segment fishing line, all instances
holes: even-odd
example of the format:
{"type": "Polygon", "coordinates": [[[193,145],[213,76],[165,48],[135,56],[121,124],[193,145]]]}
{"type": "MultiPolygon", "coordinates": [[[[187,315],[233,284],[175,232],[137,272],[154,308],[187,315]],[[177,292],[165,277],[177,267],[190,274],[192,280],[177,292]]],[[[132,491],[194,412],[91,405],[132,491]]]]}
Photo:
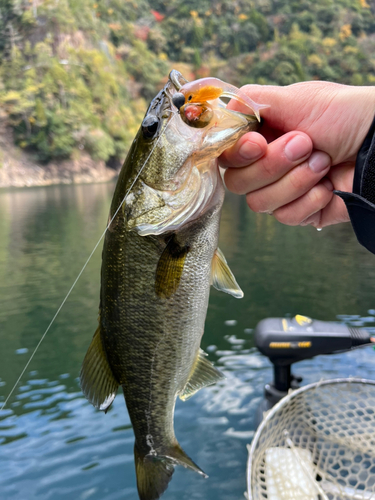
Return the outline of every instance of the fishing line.
{"type": "Polygon", "coordinates": [[[0,413],[4,409],[8,401],[9,400],[31,362],[37,351],[67,300],[92,257],[105,235],[107,231],[123,204],[130,191],[136,182],[159,142],[176,115],[171,109],[172,116],[169,122],[165,127],[145,161],[125,195],[122,201],[107,225],[104,231],[88,257],[82,268],[69,290],[56,312],[35,348],[21,373],[13,387],[2,405],[0,409],[0,413]]]}

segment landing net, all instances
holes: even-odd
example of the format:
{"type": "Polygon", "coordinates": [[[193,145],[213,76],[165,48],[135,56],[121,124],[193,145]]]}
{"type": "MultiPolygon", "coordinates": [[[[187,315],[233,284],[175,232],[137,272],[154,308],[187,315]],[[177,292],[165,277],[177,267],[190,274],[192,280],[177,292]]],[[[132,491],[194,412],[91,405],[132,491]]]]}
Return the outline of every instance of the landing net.
{"type": "Polygon", "coordinates": [[[375,500],[375,382],[362,379],[335,379],[308,385],[289,394],[267,413],[256,433],[249,451],[247,474],[248,500],[375,500]]]}

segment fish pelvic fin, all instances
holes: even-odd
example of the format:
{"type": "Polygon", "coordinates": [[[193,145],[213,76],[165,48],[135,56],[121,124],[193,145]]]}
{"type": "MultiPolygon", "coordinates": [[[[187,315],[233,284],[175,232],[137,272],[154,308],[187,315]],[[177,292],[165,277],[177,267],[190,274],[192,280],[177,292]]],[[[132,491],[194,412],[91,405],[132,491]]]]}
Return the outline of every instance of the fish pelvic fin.
{"type": "Polygon", "coordinates": [[[190,459],[177,442],[175,445],[165,450],[163,454],[159,455],[143,455],[135,444],[134,450],[138,492],[140,500],[158,500],[167,488],[173,474],[175,465],[181,465],[194,471],[206,478],[209,477],[190,459]]]}
{"type": "Polygon", "coordinates": [[[226,377],[206,358],[207,354],[200,348],[188,381],[184,388],[182,393],[179,395],[180,399],[184,401],[188,399],[202,388],[213,384],[226,377]]]}
{"type": "Polygon", "coordinates": [[[119,385],[113,374],[108,362],[107,357],[102,342],[100,332],[100,327],[98,327],[94,335],[83,362],[80,373],[80,383],[82,391],[86,397],[97,409],[107,411],[115,398],[119,385]]]}
{"type": "Polygon", "coordinates": [[[222,291],[231,295],[236,298],[242,298],[244,295],[227,263],[227,262],[223,254],[219,248],[217,248],[214,254],[212,262],[212,270],[211,274],[212,280],[212,284],[217,290],[222,291]]]}

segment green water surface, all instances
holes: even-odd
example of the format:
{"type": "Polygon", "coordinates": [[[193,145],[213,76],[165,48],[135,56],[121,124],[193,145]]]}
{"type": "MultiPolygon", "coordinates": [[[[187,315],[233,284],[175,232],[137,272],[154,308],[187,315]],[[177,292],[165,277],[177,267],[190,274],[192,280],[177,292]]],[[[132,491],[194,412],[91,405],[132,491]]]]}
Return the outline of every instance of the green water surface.
{"type": "MultiPolygon", "coordinates": [[[[254,415],[261,399],[264,384],[271,380],[271,364],[254,349],[252,330],[263,317],[303,314],[319,319],[346,322],[352,325],[375,328],[375,257],[359,246],[349,224],[326,228],[321,233],[310,227],[284,227],[269,216],[251,214],[244,199],[228,194],[225,201],[220,238],[220,245],[245,294],[245,299],[238,300],[212,289],[202,346],[228,378],[216,385],[201,391],[189,401],[177,403],[175,418],[176,434],[183,448],[210,477],[206,480],[182,468],[178,468],[163,499],[195,499],[226,500],[241,499],[245,490],[246,444],[250,442],[255,428],[254,415]]],[[[137,498],[133,458],[133,435],[123,398],[120,392],[107,416],[97,411],[83,398],[78,385],[78,375],[81,363],[97,324],[101,251],[100,246],[31,363],[4,411],[0,415],[0,500],[108,500],[137,498]]],[[[106,225],[114,184],[83,185],[0,191],[0,402],[5,399],[106,225]]],[[[304,383],[337,376],[357,375],[375,379],[375,353],[371,347],[349,353],[301,362],[294,370],[304,377],[304,383]]]]}

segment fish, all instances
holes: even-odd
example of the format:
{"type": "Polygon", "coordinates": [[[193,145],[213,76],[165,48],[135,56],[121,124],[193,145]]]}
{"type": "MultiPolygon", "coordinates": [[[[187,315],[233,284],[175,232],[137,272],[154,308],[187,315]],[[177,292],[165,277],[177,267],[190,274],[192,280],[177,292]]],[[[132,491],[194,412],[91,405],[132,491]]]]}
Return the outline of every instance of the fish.
{"type": "Polygon", "coordinates": [[[208,359],[200,347],[208,304],[210,285],[240,299],[243,294],[218,246],[220,214],[224,196],[224,187],[218,168],[217,157],[247,131],[257,129],[258,123],[256,117],[228,110],[223,102],[197,103],[201,108],[211,113],[211,119],[198,127],[197,120],[181,119],[181,112],[172,100],[186,81],[178,71],[172,70],[167,83],[151,102],[119,175],[110,209],[109,222],[103,246],[98,327],[84,359],[80,374],[80,383],[84,395],[97,409],[107,411],[121,385],[135,436],[134,454],[139,500],[156,500],[162,495],[170,481],[176,464],[207,476],[182,449],[175,436],[173,424],[176,398],[186,400],[199,390],[223,378],[222,374],[208,359]]]}
{"type": "Polygon", "coordinates": [[[236,87],[217,78],[211,77],[206,77],[192,82],[188,82],[181,87],[180,93],[184,95],[186,104],[202,103],[224,97],[234,99],[240,102],[252,111],[260,122],[260,110],[270,107],[268,106],[270,105],[257,103],[241,90],[236,87]]]}

